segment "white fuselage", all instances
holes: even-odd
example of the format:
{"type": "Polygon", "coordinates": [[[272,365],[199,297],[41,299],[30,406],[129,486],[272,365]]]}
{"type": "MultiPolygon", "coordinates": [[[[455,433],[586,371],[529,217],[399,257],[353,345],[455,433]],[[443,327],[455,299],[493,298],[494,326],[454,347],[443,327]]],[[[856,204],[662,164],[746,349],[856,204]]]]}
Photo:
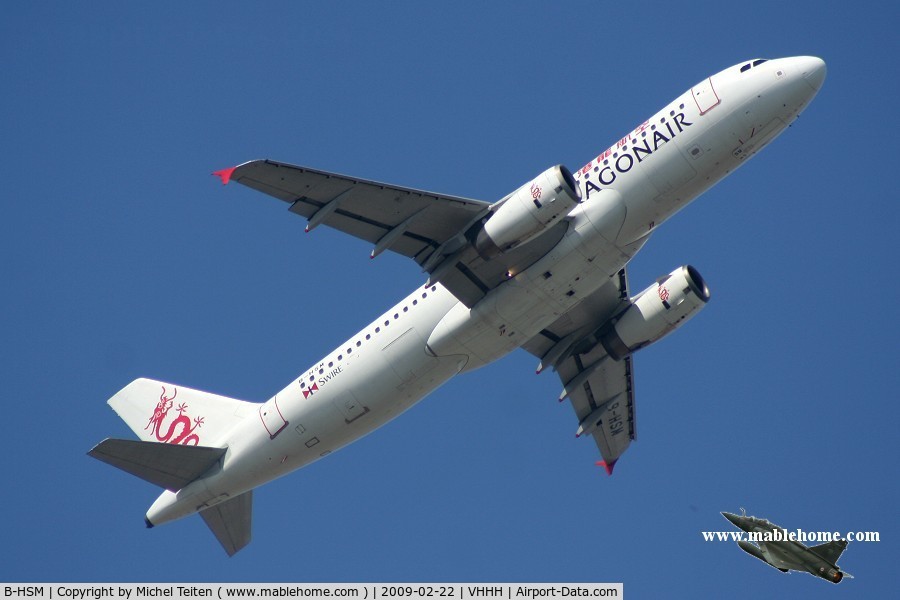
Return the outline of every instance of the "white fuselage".
{"type": "Polygon", "coordinates": [[[824,62],[813,57],[797,57],[767,61],[741,71],[740,65],[724,70],[691,88],[575,173],[584,201],[569,214],[569,229],[557,245],[528,269],[511,275],[470,310],[439,284],[413,292],[262,405],[258,416],[249,416],[212,445],[228,447],[221,468],[177,492],[164,492],[146,514],[150,523],[159,524],[191,514],[302,467],[371,432],[415,404],[455,374],[487,365],[522,345],[613,277],[645,243],[653,229],[740,165],[790,124],[815,94],[824,79],[824,62]]]}

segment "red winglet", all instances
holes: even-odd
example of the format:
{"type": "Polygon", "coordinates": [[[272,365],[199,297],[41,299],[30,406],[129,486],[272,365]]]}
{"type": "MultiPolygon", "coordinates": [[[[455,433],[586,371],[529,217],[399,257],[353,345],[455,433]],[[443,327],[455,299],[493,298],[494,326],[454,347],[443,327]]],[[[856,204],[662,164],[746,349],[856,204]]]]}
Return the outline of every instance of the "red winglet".
{"type": "Polygon", "coordinates": [[[220,178],[223,185],[227,185],[229,182],[233,173],[237,167],[232,167],[213,172],[212,174],[220,178]]]}
{"type": "Polygon", "coordinates": [[[595,465],[604,467],[608,475],[612,475],[614,467],[618,459],[612,461],[612,462],[608,464],[604,461],[598,461],[595,465]]]}

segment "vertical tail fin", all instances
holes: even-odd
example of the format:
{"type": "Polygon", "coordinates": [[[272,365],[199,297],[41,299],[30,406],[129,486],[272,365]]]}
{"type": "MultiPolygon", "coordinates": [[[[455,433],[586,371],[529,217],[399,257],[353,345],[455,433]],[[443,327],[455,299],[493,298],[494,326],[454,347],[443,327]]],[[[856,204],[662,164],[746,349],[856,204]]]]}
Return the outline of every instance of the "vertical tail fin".
{"type": "Polygon", "coordinates": [[[141,440],[174,444],[215,446],[223,436],[245,417],[254,414],[259,405],[171,384],[143,378],[134,381],[114,395],[108,402],[113,409],[141,440]]]}

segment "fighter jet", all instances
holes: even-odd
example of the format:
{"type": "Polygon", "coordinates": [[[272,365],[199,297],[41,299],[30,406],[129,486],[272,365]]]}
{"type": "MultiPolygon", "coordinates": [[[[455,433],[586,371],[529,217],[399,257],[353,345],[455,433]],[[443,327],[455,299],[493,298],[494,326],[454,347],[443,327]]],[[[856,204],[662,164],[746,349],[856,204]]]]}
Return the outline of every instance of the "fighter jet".
{"type": "Polygon", "coordinates": [[[837,584],[845,577],[854,578],[850,574],[843,571],[835,564],[849,542],[844,539],[833,541],[810,547],[792,539],[793,533],[766,520],[746,515],[743,509],[741,516],[725,512],[720,513],[733,524],[744,531],[760,537],[756,544],[741,539],[737,543],[741,549],[786,574],[791,570],[803,571],[837,584]]]}

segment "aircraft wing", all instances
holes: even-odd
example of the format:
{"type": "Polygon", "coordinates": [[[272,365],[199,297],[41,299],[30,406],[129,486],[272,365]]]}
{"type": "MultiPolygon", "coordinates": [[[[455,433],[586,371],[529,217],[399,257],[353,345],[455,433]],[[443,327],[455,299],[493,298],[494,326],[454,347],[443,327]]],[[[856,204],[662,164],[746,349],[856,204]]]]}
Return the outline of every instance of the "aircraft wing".
{"type": "Polygon", "coordinates": [[[840,556],[846,548],[849,543],[845,540],[841,539],[809,547],[808,550],[834,565],[836,565],[840,556]]]}
{"type": "Polygon", "coordinates": [[[465,235],[490,214],[491,203],[391,185],[268,160],[256,160],[214,173],[226,183],[232,180],[272,196],[289,204],[289,211],[307,218],[307,232],[322,224],[373,243],[372,258],[387,249],[411,258],[430,274],[429,283],[439,282],[470,308],[492,289],[507,280],[507,271],[518,272],[529,266],[549,251],[560,240],[569,224],[563,221],[529,243],[487,261],[478,254],[465,235]]]}
{"type": "Polygon", "coordinates": [[[636,437],[632,356],[616,362],[597,341],[597,336],[614,316],[627,306],[627,277],[624,269],[614,278],[523,346],[528,351],[542,359],[538,369],[554,366],[563,383],[560,401],[568,398],[575,412],[578,422],[577,437],[590,435],[597,445],[603,459],[598,465],[603,466],[611,475],[615,463],[636,437]]]}

